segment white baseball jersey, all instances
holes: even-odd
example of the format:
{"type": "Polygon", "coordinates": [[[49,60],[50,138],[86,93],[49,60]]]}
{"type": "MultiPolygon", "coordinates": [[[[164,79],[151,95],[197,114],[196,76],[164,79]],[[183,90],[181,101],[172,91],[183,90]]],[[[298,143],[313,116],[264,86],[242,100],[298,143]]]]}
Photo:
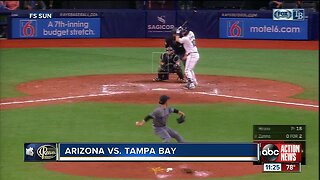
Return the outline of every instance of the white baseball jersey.
{"type": "Polygon", "coordinates": [[[192,31],[188,31],[190,32],[185,36],[181,38],[178,39],[178,42],[183,44],[184,49],[185,49],[187,54],[193,52],[198,52],[198,50],[196,46],[195,37],[194,33],[192,31]]]}

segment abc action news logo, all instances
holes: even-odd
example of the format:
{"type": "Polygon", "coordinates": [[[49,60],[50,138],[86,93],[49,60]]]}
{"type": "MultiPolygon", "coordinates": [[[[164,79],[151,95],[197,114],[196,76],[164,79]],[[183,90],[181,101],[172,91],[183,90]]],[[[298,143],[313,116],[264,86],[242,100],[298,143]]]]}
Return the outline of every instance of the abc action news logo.
{"type": "Polygon", "coordinates": [[[261,158],[262,162],[301,162],[302,153],[302,149],[300,144],[265,144],[261,150],[261,158]]]}

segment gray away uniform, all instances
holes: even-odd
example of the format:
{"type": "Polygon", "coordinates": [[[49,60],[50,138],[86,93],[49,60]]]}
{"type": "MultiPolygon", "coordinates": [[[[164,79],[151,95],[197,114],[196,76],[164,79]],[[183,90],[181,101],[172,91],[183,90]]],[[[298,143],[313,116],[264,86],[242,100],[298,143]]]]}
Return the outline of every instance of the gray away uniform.
{"type": "Polygon", "coordinates": [[[173,138],[177,140],[177,142],[181,143],[185,142],[181,136],[177,132],[166,126],[166,123],[171,113],[178,113],[179,111],[175,109],[170,107],[164,108],[160,106],[159,106],[143,120],[147,121],[152,118],[153,120],[153,128],[156,135],[157,135],[166,143],[170,142],[171,138],[173,138]]]}

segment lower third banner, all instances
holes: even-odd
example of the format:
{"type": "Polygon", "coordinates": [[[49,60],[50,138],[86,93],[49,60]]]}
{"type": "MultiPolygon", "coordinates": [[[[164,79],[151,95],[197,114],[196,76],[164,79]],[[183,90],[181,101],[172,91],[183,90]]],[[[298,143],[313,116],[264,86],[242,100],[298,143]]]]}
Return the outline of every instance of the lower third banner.
{"type": "Polygon", "coordinates": [[[259,161],[259,144],[253,143],[242,143],[196,144],[128,144],[95,144],[91,143],[87,144],[75,143],[25,143],[25,161],[40,161],[44,160],[69,161],[229,161],[240,162],[244,161],[251,162],[259,161]]]}
{"type": "Polygon", "coordinates": [[[86,144],[78,143],[25,143],[24,149],[25,161],[215,161],[254,162],[259,161],[259,144],[253,143],[231,143],[197,144],[199,143],[191,144],[147,144],[143,143],[133,144],[124,144],[120,143],[110,144],[98,144],[90,143],[86,144]]]}

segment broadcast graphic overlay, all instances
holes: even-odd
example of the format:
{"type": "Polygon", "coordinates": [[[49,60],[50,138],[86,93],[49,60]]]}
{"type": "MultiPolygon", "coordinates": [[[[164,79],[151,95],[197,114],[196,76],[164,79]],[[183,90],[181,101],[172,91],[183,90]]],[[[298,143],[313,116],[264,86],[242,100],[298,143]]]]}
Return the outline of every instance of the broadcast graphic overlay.
{"type": "Polygon", "coordinates": [[[260,160],[257,164],[263,164],[263,172],[301,172],[301,165],[306,165],[306,129],[305,125],[254,125],[253,130],[253,138],[255,143],[260,143],[260,160]]]}
{"type": "Polygon", "coordinates": [[[57,153],[57,148],[56,143],[25,143],[24,146],[24,160],[25,162],[29,162],[36,161],[34,162],[41,161],[56,161],[57,153]]]}
{"type": "Polygon", "coordinates": [[[301,172],[301,164],[306,165],[306,125],[253,125],[253,143],[174,143],[170,144],[156,143],[62,143],[24,143],[24,162],[31,162],[43,161],[66,162],[136,162],[141,161],[160,162],[164,161],[169,162],[177,162],[181,161],[186,162],[252,162],[256,165],[262,165],[264,172],[301,172]]]}
{"type": "Polygon", "coordinates": [[[204,162],[216,161],[221,162],[255,162],[259,161],[259,144],[255,143],[232,143],[198,144],[133,144],[111,144],[103,143],[105,144],[98,143],[49,143],[45,144],[29,143],[25,143],[25,161],[45,161],[49,160],[54,161],[152,161],[156,162],[163,161],[180,161],[191,162],[195,161],[204,162]]]}
{"type": "Polygon", "coordinates": [[[304,9],[273,9],[273,20],[283,20],[303,21],[305,18],[305,13],[304,9]]]}

